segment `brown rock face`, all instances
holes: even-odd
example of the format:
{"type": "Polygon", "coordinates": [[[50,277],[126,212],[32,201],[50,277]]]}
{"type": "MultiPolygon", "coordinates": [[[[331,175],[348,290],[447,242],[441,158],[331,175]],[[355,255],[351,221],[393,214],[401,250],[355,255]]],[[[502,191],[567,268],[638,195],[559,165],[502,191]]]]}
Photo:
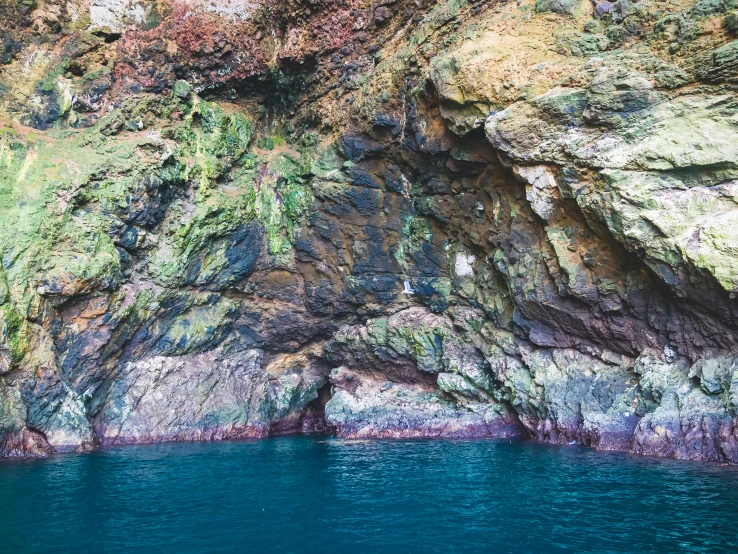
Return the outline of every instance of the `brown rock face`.
{"type": "Polygon", "coordinates": [[[688,459],[738,462],[738,216],[738,109],[732,72],[737,58],[729,3],[658,5],[650,0],[596,6],[592,14],[572,3],[470,1],[179,1],[119,0],[44,2],[0,4],[0,456],[28,456],[138,442],[251,438],[291,432],[330,432],[346,437],[530,437],[536,440],[688,459]]]}

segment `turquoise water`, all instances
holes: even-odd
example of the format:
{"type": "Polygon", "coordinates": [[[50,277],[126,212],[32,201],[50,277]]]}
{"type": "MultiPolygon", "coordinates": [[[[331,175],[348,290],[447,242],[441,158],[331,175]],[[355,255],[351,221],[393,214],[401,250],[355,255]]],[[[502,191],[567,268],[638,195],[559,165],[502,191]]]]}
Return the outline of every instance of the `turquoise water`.
{"type": "Polygon", "coordinates": [[[0,463],[0,552],[154,552],[159,554],[193,552],[403,553],[424,552],[729,552],[738,550],[738,470],[729,467],[601,453],[582,448],[548,447],[527,442],[465,441],[351,441],[298,436],[249,442],[193,443],[113,448],[87,454],[60,455],[46,460],[0,463]]]}

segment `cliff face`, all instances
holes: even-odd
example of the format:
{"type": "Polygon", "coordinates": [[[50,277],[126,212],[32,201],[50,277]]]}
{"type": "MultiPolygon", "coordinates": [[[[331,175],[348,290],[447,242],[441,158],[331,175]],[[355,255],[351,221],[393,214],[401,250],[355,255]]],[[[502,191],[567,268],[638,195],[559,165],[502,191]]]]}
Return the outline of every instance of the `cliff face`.
{"type": "Polygon", "coordinates": [[[530,436],[537,440],[688,459],[738,461],[738,4],[734,0],[658,1],[472,0],[230,0],[169,2],[165,0],[0,0],[0,455],[23,456],[90,449],[100,444],[261,437],[276,433],[330,431],[345,437],[409,437],[530,436]]]}

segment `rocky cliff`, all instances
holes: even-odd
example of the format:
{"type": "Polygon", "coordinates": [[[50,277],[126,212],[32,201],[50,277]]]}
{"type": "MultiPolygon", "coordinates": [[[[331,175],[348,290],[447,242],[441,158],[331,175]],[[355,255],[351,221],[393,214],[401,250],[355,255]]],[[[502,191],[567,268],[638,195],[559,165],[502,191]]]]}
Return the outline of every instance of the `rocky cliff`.
{"type": "Polygon", "coordinates": [[[127,443],[255,437],[294,432],[331,432],[344,437],[530,437],[541,441],[688,459],[738,462],[738,2],[734,0],[601,0],[276,0],[0,0],[0,455],[34,456],[127,443]]]}

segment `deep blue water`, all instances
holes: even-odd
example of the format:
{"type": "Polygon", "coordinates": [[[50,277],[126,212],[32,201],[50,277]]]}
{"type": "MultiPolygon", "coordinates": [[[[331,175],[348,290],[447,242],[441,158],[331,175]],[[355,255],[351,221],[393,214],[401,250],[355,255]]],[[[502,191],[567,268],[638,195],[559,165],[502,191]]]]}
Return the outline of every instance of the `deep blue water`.
{"type": "Polygon", "coordinates": [[[528,442],[468,441],[352,441],[299,436],[243,442],[173,444],[112,448],[88,454],[61,455],[44,460],[0,463],[0,552],[154,552],[159,554],[194,552],[402,553],[425,552],[738,552],[738,470],[730,467],[602,453],[582,448],[547,447],[528,442]]]}

